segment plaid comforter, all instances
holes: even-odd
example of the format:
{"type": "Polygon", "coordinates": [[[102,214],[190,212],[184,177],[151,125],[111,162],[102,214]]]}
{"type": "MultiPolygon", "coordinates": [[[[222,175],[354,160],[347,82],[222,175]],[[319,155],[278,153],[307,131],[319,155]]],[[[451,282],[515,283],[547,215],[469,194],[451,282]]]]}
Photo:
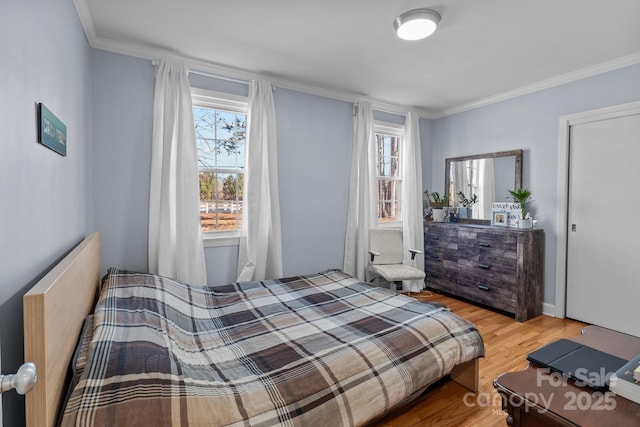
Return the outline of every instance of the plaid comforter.
{"type": "Polygon", "coordinates": [[[224,286],[192,287],[158,276],[112,271],[103,280],[103,288],[91,324],[74,360],[78,376],[63,413],[61,425],[136,426],[249,426],[323,426],[362,425],[401,403],[414,393],[450,372],[455,365],[484,355],[483,342],[474,325],[454,314],[442,305],[419,302],[411,298],[367,285],[339,271],[261,282],[236,283],[224,286]]]}

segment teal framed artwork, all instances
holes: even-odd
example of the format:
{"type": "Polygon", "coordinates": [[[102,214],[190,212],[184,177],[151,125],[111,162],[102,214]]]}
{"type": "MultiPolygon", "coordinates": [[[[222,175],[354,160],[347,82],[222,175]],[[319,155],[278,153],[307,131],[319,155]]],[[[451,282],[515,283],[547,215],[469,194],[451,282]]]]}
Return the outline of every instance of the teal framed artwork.
{"type": "Polygon", "coordinates": [[[38,103],[38,142],[47,147],[55,151],[61,155],[66,157],[67,147],[66,125],[53,114],[43,103],[38,103]]]}

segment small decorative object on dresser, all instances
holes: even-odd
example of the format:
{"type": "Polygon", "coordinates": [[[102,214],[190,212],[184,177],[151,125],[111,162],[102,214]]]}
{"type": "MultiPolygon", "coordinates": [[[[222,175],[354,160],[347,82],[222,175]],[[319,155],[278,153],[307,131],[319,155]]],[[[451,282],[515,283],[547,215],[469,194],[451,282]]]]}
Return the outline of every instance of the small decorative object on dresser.
{"type": "Polygon", "coordinates": [[[449,202],[449,197],[446,193],[443,197],[437,192],[432,192],[430,198],[429,195],[428,190],[424,193],[426,193],[430,201],[430,205],[432,209],[432,217],[433,221],[438,222],[443,222],[446,217],[446,211],[444,208],[448,206],[449,202]]]}
{"type": "Polygon", "coordinates": [[[505,212],[493,212],[492,225],[496,226],[505,227],[507,226],[507,215],[509,215],[505,212]]]}
{"type": "Polygon", "coordinates": [[[518,228],[518,222],[521,217],[521,211],[519,203],[507,202],[494,202],[492,205],[492,216],[491,225],[511,227],[512,228],[518,228]],[[494,216],[496,214],[502,214],[506,215],[506,224],[501,223],[497,223],[494,216]]]}
{"type": "Polygon", "coordinates": [[[458,215],[459,218],[472,218],[472,209],[474,204],[478,202],[478,198],[476,194],[472,194],[471,198],[467,198],[463,192],[459,191],[457,194],[458,198],[458,202],[463,206],[459,208],[458,215]]]}
{"type": "Polygon", "coordinates": [[[514,314],[516,321],[524,321],[542,314],[543,275],[544,267],[544,233],[541,229],[524,230],[472,224],[425,222],[425,258],[426,286],[432,289],[458,296],[483,305],[514,314]]]}
{"type": "Polygon", "coordinates": [[[528,201],[530,201],[532,193],[529,189],[518,188],[514,191],[509,189],[509,193],[512,198],[519,203],[521,211],[520,219],[519,217],[518,222],[518,228],[522,229],[533,228],[533,222],[529,215],[526,211],[526,205],[528,201]]]}

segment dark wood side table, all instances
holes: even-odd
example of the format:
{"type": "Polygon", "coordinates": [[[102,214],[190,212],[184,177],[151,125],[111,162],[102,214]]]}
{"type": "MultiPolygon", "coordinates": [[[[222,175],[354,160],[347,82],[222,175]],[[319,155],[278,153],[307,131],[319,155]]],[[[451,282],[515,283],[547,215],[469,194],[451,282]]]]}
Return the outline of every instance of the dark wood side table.
{"type": "MultiPolygon", "coordinates": [[[[516,372],[504,373],[495,379],[493,385],[501,396],[503,409],[507,412],[507,425],[515,426],[640,426],[640,405],[616,395],[609,391],[596,391],[585,386],[581,387],[557,373],[552,373],[529,362],[526,369],[516,372]]],[[[583,330],[582,335],[571,340],[628,360],[640,354],[640,339],[632,336],[596,326],[588,326],[583,330]]]]}

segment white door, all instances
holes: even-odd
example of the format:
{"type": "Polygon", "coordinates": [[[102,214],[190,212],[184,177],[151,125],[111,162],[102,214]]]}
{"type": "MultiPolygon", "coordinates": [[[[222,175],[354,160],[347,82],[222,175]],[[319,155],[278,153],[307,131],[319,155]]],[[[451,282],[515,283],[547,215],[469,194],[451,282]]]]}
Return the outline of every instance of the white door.
{"type": "Polygon", "coordinates": [[[640,333],[640,113],[572,125],[570,131],[569,156],[569,167],[566,316],[572,318],[638,336],[640,333]]]}

